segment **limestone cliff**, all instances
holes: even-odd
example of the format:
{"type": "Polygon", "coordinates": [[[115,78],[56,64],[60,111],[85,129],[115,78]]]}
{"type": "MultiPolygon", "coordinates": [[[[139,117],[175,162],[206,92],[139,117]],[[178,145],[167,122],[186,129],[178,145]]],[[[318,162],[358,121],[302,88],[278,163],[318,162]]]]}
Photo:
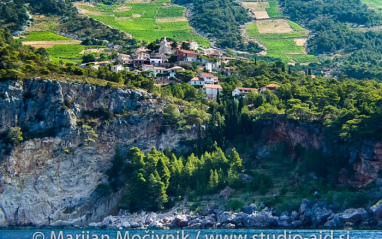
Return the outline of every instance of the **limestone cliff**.
{"type": "Polygon", "coordinates": [[[340,144],[336,142],[332,142],[330,139],[326,138],[321,127],[310,125],[298,125],[284,119],[277,119],[265,123],[261,138],[268,147],[280,143],[288,143],[293,154],[293,148],[298,144],[305,148],[314,148],[329,153],[335,149],[340,151],[343,158],[347,159],[349,165],[353,168],[354,172],[350,173],[341,172],[340,175],[339,183],[349,184],[357,189],[365,186],[374,181],[378,181],[379,173],[382,169],[382,142],[376,141],[367,141],[361,142],[357,145],[344,144],[340,144]]]}
{"type": "Polygon", "coordinates": [[[81,83],[72,83],[60,81],[45,81],[34,79],[25,81],[9,81],[0,83],[0,135],[4,136],[10,127],[21,127],[25,141],[15,147],[0,143],[0,226],[51,225],[55,226],[66,225],[86,225],[91,222],[101,220],[115,209],[119,199],[118,195],[113,195],[108,198],[99,198],[94,191],[98,184],[106,180],[105,171],[110,167],[116,148],[126,149],[132,146],[138,146],[144,150],[154,147],[160,149],[176,147],[182,138],[194,138],[197,134],[191,130],[187,132],[162,131],[162,109],[168,102],[162,99],[156,99],[145,91],[125,89],[114,89],[81,83]]]}

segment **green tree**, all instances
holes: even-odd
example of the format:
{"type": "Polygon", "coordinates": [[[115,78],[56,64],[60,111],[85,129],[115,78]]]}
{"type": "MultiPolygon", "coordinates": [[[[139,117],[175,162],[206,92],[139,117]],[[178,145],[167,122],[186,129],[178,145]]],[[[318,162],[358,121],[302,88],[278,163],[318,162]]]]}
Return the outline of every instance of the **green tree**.
{"type": "Polygon", "coordinates": [[[216,169],[214,170],[211,169],[210,172],[209,183],[209,187],[211,191],[214,191],[219,184],[219,178],[218,173],[216,169]]]}
{"type": "Polygon", "coordinates": [[[17,145],[24,140],[22,136],[23,133],[22,132],[20,127],[10,127],[7,133],[6,140],[10,143],[14,145],[17,145]]]}
{"type": "Polygon", "coordinates": [[[95,62],[96,60],[95,56],[92,54],[85,54],[83,57],[83,58],[82,62],[84,63],[95,62]]]}
{"type": "Polygon", "coordinates": [[[193,71],[185,70],[183,71],[178,71],[175,75],[175,77],[185,83],[188,83],[193,77],[194,79],[194,73],[193,71]]]}

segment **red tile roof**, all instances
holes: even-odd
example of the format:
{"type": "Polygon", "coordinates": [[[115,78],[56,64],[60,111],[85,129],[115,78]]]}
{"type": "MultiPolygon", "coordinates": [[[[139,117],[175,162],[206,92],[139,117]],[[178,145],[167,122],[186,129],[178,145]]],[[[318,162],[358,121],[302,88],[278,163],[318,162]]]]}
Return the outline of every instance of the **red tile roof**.
{"type": "Polygon", "coordinates": [[[254,88],[247,88],[241,87],[237,87],[237,89],[242,90],[255,91],[259,90],[258,89],[254,88]]]}
{"type": "Polygon", "coordinates": [[[202,87],[205,88],[218,89],[222,89],[222,87],[220,85],[206,84],[202,87]]]}
{"type": "Polygon", "coordinates": [[[178,52],[189,54],[199,54],[197,52],[186,50],[181,50],[183,49],[177,51],[180,51],[178,52]]]}
{"type": "Polygon", "coordinates": [[[280,85],[274,84],[270,84],[264,87],[269,88],[276,88],[280,87],[280,85]]]}
{"type": "Polygon", "coordinates": [[[217,76],[212,75],[214,74],[208,73],[202,73],[201,76],[209,77],[213,78],[217,76]]]}

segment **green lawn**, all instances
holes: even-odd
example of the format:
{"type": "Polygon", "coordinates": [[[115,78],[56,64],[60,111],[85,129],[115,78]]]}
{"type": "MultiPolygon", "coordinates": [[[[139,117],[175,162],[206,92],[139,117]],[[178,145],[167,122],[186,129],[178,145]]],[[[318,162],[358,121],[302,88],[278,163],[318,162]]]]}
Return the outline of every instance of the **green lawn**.
{"type": "MultiPolygon", "coordinates": [[[[250,37],[260,39],[276,39],[289,38],[306,37],[309,35],[307,34],[303,34],[297,31],[296,31],[289,33],[269,33],[265,34],[259,33],[258,28],[256,22],[253,22],[247,26],[247,33],[250,37]]],[[[293,25],[292,28],[294,28],[293,25]]]]}
{"type": "Polygon", "coordinates": [[[278,10],[278,1],[276,0],[271,0],[273,1],[269,1],[270,8],[266,8],[266,10],[270,18],[273,18],[284,17],[282,13],[278,10]]]}
{"type": "Polygon", "coordinates": [[[26,38],[22,39],[22,41],[49,41],[66,40],[73,40],[56,34],[52,32],[30,32],[26,38]]]}
{"type": "Polygon", "coordinates": [[[85,49],[85,45],[56,45],[52,48],[47,50],[51,58],[55,61],[63,60],[65,62],[80,62],[82,59],[82,55],[78,54],[80,53],[85,49]]]}
{"type": "Polygon", "coordinates": [[[186,8],[178,5],[170,6],[162,6],[163,1],[169,3],[172,1],[166,0],[157,0],[159,1],[150,4],[134,3],[126,3],[126,6],[130,6],[132,10],[124,11],[114,11],[115,7],[108,8],[102,5],[97,8],[102,15],[89,15],[93,18],[113,27],[130,34],[135,38],[139,40],[143,40],[147,42],[151,42],[164,37],[172,38],[179,41],[191,41],[189,40],[197,41],[199,45],[208,47],[209,43],[208,39],[198,36],[187,21],[169,22],[156,22],[156,18],[182,17],[186,8]],[[118,19],[118,17],[130,17],[130,19],[118,19]]]}

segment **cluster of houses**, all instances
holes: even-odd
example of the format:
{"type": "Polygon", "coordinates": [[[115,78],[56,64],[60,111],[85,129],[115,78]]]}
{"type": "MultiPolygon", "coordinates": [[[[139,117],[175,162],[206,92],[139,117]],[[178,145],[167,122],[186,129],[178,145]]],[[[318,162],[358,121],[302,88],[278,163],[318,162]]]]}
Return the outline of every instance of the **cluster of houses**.
{"type": "Polygon", "coordinates": [[[267,90],[269,90],[273,92],[278,88],[280,87],[279,85],[275,84],[270,84],[265,86],[264,86],[259,89],[255,88],[251,88],[237,87],[232,91],[232,96],[236,97],[239,96],[244,96],[250,93],[251,92],[263,92],[267,90]]]}
{"type": "MultiPolygon", "coordinates": [[[[101,66],[112,65],[110,70],[114,72],[125,71],[130,71],[136,74],[143,74],[148,77],[154,77],[159,81],[176,82],[176,73],[185,70],[184,65],[192,65],[194,62],[204,66],[203,72],[197,77],[195,77],[188,82],[191,86],[203,88],[206,98],[210,100],[216,100],[219,94],[222,90],[218,77],[211,73],[216,70],[222,71],[227,76],[233,75],[233,68],[229,67],[221,68],[222,63],[228,63],[235,58],[227,57],[223,56],[222,52],[216,49],[210,48],[207,49],[199,47],[198,43],[193,41],[187,42],[183,42],[174,51],[170,43],[165,37],[160,43],[158,51],[152,52],[146,48],[142,47],[137,49],[132,55],[124,54],[119,54],[117,58],[112,61],[106,61],[83,63],[79,67],[91,67],[96,70],[101,66]],[[185,43],[188,49],[182,49],[185,43]]],[[[266,89],[273,90],[280,86],[272,84],[258,90],[253,88],[237,88],[232,92],[232,96],[245,95],[252,91],[262,91],[266,89]]]]}
{"type": "MultiPolygon", "coordinates": [[[[259,88],[261,89],[254,88],[236,87],[232,92],[232,96],[235,97],[240,97],[238,96],[244,97],[251,92],[261,93],[267,90],[274,91],[281,86],[274,84],[270,84],[259,88]]],[[[206,94],[206,98],[210,100],[216,100],[218,96],[221,92],[222,91],[222,87],[220,85],[216,84],[204,84],[203,89],[204,93],[206,94]]]]}

